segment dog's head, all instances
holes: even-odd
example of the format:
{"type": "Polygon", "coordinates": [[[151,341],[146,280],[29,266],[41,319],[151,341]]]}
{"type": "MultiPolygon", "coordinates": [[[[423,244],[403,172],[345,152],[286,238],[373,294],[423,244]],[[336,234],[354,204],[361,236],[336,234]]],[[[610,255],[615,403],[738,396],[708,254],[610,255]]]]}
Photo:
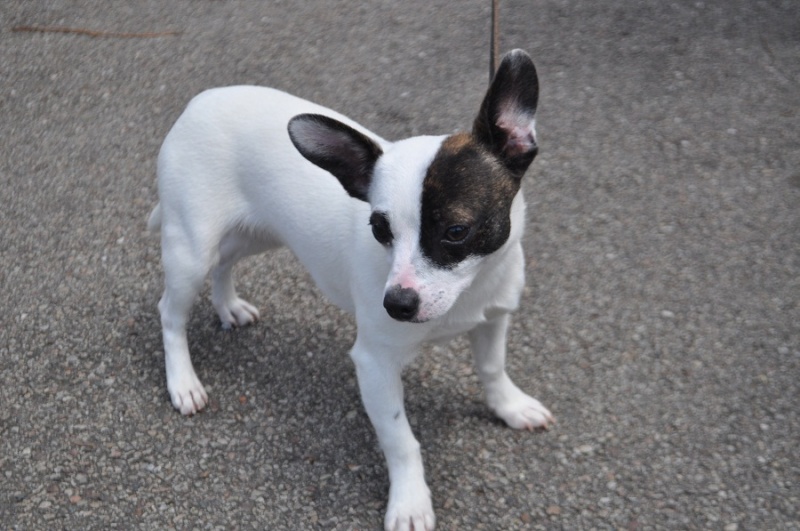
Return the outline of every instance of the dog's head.
{"type": "Polygon", "coordinates": [[[444,315],[475,277],[484,258],[501,248],[508,240],[511,230],[511,205],[520,188],[521,178],[537,152],[534,118],[538,99],[538,79],[533,62],[524,51],[516,50],[504,56],[474,122],[472,131],[445,137],[415,137],[382,147],[362,133],[330,117],[307,114],[297,116],[290,121],[288,128],[293,143],[305,158],[334,175],[352,197],[371,203],[372,212],[369,220],[375,240],[387,249],[391,266],[384,293],[384,306],[391,317],[401,321],[424,322],[444,315]]]}

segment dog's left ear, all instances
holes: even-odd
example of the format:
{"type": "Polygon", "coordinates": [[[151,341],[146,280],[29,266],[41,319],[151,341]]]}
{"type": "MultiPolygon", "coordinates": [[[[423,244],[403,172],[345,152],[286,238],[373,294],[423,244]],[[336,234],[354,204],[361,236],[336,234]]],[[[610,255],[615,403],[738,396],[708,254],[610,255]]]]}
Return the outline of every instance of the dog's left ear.
{"type": "Polygon", "coordinates": [[[323,115],[309,114],[301,114],[291,119],[288,125],[290,139],[301,154],[309,161],[334,175],[341,183],[350,196],[367,202],[368,193],[376,160],[383,154],[381,148],[371,139],[342,122],[323,115]]]}
{"type": "Polygon", "coordinates": [[[539,87],[538,78],[533,61],[525,51],[517,49],[510,52],[504,56],[481,106],[480,111],[473,125],[473,134],[477,140],[494,153],[517,178],[521,177],[536,155],[538,150],[535,131],[535,116],[538,100],[539,87]]]}

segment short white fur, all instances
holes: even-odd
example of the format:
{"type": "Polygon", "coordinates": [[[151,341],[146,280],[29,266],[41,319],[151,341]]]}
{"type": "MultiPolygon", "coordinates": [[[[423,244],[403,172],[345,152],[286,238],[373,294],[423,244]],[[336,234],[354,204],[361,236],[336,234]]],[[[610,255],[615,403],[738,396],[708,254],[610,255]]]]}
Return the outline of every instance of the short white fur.
{"type": "Polygon", "coordinates": [[[237,296],[231,271],[237,260],[285,244],[308,269],[322,292],[342,309],[354,314],[359,330],[351,352],[364,405],[385,455],[390,479],[389,499],[384,525],[388,531],[432,530],[436,522],[418,443],[405,416],[401,371],[426,341],[442,340],[469,332],[478,375],[485,387],[489,407],[514,429],[533,429],[553,423],[551,412],[512,383],[505,369],[505,338],[510,312],[516,309],[524,281],[524,260],[520,243],[526,209],[521,191],[514,197],[511,212],[511,234],[501,248],[488,256],[468,258],[454,268],[436,268],[419,251],[420,199],[424,175],[445,137],[418,137],[391,144],[338,113],[273,89],[242,86],[208,90],[194,98],[165,139],[158,160],[158,189],[160,200],[150,217],[149,227],[160,231],[166,288],[159,304],[163,331],[167,386],[173,406],[187,416],[198,412],[208,404],[208,395],[195,372],[188,348],[186,327],[191,306],[210,271],[212,282],[212,302],[225,328],[248,325],[260,317],[257,308],[237,296]],[[332,117],[368,136],[384,151],[376,166],[368,203],[349,196],[336,179],[301,156],[286,131],[291,118],[307,112],[332,117]],[[416,289],[422,299],[419,323],[401,322],[391,318],[381,305],[386,289],[399,283],[416,289]],[[367,222],[372,211],[386,212],[396,239],[388,249],[375,242],[367,222]]]}

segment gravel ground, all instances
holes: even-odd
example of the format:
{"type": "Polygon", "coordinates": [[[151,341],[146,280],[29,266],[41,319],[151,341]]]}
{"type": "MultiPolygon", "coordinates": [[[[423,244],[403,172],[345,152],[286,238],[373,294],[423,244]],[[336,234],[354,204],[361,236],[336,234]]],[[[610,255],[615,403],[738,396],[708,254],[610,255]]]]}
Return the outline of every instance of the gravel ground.
{"type": "MultiPolygon", "coordinates": [[[[241,291],[260,306],[264,318],[257,326],[231,333],[220,330],[206,292],[192,315],[190,339],[198,372],[213,396],[210,411],[185,419],[173,410],[166,394],[157,304],[161,288],[159,249],[144,227],[155,198],[154,165],[160,142],[191,96],[208,87],[240,83],[275,86],[343,111],[388,138],[468,128],[486,87],[489,1],[340,2],[231,0],[4,0],[0,5],[0,397],[0,524],[3,529],[378,529],[385,506],[389,480],[361,403],[347,351],[354,338],[353,320],[325,303],[288,251],[252,259],[241,268],[241,291]],[[14,27],[33,24],[121,32],[180,31],[152,38],[16,31],[14,27]]],[[[518,383],[542,400],[560,420],[548,433],[519,433],[504,427],[487,413],[465,340],[427,350],[407,371],[407,408],[423,448],[440,529],[800,529],[800,134],[800,19],[795,1],[683,0],[664,2],[502,1],[502,46],[528,49],[538,65],[542,89],[538,126],[541,150],[526,179],[528,287],[509,339],[512,371],[518,383]]]]}

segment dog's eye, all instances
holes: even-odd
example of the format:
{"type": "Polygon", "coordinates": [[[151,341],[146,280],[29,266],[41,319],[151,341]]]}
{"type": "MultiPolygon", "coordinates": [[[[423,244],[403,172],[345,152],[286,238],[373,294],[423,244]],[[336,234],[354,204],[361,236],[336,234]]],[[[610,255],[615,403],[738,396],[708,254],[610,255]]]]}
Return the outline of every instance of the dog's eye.
{"type": "Polygon", "coordinates": [[[444,241],[452,243],[459,243],[463,241],[468,235],[470,231],[470,228],[464,225],[455,225],[450,227],[445,231],[444,236],[444,241]]]}
{"type": "Polygon", "coordinates": [[[383,245],[390,245],[393,239],[393,235],[390,228],[389,222],[385,214],[380,212],[373,212],[370,218],[369,223],[372,229],[373,235],[378,242],[383,245]]]}

